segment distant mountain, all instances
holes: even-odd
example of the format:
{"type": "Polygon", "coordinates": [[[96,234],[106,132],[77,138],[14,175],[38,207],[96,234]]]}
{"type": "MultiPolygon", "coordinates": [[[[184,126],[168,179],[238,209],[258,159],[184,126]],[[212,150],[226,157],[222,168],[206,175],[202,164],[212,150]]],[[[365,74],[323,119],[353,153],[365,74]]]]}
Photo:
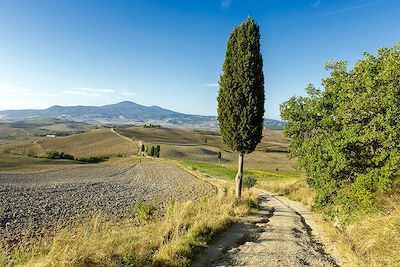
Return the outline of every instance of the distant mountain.
{"type": "MultiPolygon", "coordinates": [[[[129,101],[125,101],[115,104],[100,106],[55,106],[45,109],[8,110],[0,111],[0,122],[10,122],[25,121],[34,118],[54,118],[72,121],[96,124],[155,124],[163,126],[172,127],[211,128],[214,129],[219,127],[216,116],[207,116],[184,114],[173,111],[156,106],[145,106],[129,101]]],[[[284,123],[277,120],[265,119],[264,122],[265,127],[271,129],[282,129],[284,123]]]]}

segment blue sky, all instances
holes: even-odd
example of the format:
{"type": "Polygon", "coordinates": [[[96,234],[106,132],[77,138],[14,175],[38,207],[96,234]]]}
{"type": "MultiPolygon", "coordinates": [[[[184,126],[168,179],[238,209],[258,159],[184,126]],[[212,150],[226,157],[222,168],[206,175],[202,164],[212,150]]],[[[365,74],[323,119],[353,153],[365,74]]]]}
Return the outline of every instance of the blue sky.
{"type": "Polygon", "coordinates": [[[100,105],[129,100],[145,105],[156,105],[186,113],[208,115],[216,115],[217,83],[220,75],[225,53],[226,42],[232,29],[250,15],[260,25],[266,87],[266,117],[279,119],[279,104],[294,95],[303,95],[305,86],[311,82],[319,86],[321,79],[327,75],[324,66],[327,61],[346,59],[352,65],[366,51],[374,54],[379,47],[390,47],[400,41],[400,1],[396,0],[235,0],[174,0],[170,1],[78,0],[1,0],[0,8],[0,109],[46,108],[52,105],[100,105]]]}

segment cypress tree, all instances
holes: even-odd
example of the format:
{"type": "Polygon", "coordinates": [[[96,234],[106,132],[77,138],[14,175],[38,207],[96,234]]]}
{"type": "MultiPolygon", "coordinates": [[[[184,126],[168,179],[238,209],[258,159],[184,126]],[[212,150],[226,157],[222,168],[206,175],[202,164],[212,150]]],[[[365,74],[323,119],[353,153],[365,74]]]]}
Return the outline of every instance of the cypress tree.
{"type": "Polygon", "coordinates": [[[250,17],[246,21],[239,26],[235,27],[228,40],[224,64],[223,65],[221,78],[219,83],[220,87],[217,99],[218,101],[218,119],[223,142],[233,150],[239,153],[238,172],[236,176],[236,197],[241,198],[243,170],[243,161],[244,155],[253,152],[262,138],[264,107],[264,81],[262,56],[260,52],[260,36],[259,27],[250,17]]]}
{"type": "Polygon", "coordinates": [[[160,145],[157,145],[155,151],[155,155],[158,159],[160,156],[160,145]]]}

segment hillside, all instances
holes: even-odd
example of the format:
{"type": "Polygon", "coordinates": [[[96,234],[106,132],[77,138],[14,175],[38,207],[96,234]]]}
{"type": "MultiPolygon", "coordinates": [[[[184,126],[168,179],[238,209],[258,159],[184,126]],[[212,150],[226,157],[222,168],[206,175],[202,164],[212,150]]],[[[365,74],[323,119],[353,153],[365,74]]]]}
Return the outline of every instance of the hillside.
{"type": "MultiPolygon", "coordinates": [[[[190,128],[202,128],[215,129],[219,127],[216,116],[206,116],[186,114],[173,111],[156,106],[145,106],[129,101],[125,101],[116,104],[101,106],[55,106],[45,109],[8,110],[0,111],[0,122],[16,122],[30,120],[40,118],[54,118],[78,122],[83,122],[93,124],[155,124],[169,127],[190,128]]],[[[284,123],[278,120],[264,119],[264,126],[269,129],[282,129],[284,123]]]]}

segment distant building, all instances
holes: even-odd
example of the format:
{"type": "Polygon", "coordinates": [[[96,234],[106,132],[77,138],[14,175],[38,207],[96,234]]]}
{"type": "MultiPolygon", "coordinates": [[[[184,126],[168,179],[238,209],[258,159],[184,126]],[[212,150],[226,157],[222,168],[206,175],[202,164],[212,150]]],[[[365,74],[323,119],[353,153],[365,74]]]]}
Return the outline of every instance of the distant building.
{"type": "Polygon", "coordinates": [[[46,136],[46,137],[53,138],[54,138],[57,136],[53,134],[49,134],[47,135],[46,136]]]}

